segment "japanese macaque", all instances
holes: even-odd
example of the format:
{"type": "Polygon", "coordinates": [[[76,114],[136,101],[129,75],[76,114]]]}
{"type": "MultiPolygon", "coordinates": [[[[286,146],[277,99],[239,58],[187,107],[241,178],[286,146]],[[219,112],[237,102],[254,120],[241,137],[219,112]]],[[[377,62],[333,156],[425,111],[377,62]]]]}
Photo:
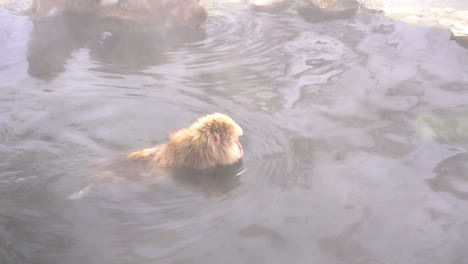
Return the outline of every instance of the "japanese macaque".
{"type": "Polygon", "coordinates": [[[127,157],[119,157],[118,159],[104,160],[98,166],[99,170],[95,173],[93,183],[85,188],[70,195],[68,199],[78,199],[86,195],[94,189],[107,186],[111,183],[142,181],[153,184],[152,180],[159,182],[168,176],[176,182],[184,185],[193,187],[211,196],[217,193],[225,193],[239,185],[238,175],[244,172],[239,170],[242,166],[243,149],[238,139],[243,133],[243,129],[228,116],[220,113],[215,113],[202,117],[187,128],[183,128],[169,135],[168,141],[162,145],[130,153],[127,157]]]}
{"type": "MultiPolygon", "coordinates": [[[[186,2],[178,5],[173,5],[171,9],[171,14],[169,22],[175,24],[173,25],[178,26],[196,29],[205,27],[205,23],[207,19],[207,13],[205,9],[199,5],[198,6],[198,1],[194,2],[195,1],[186,2]]],[[[184,2],[183,0],[179,0],[178,2],[184,2]]]]}
{"type": "Polygon", "coordinates": [[[35,20],[40,19],[52,14],[59,14],[67,12],[80,14],[87,13],[97,13],[97,16],[103,18],[113,18],[130,22],[144,22],[148,21],[167,24],[167,26],[195,29],[204,28],[207,17],[207,13],[205,9],[199,5],[198,0],[33,0],[30,9],[25,13],[35,20]]]}
{"type": "Polygon", "coordinates": [[[81,13],[87,13],[95,11],[99,9],[103,3],[103,1],[109,1],[107,0],[33,0],[30,9],[26,13],[34,19],[38,19],[43,18],[49,15],[53,12],[58,13],[68,12],[81,13]]]}
{"type": "Polygon", "coordinates": [[[215,113],[203,117],[199,119],[189,127],[181,129],[169,135],[168,142],[153,148],[144,149],[140,151],[133,152],[128,155],[129,160],[141,160],[146,161],[156,166],[168,167],[185,168],[202,169],[201,170],[214,168],[220,165],[227,165],[232,164],[240,160],[243,155],[243,149],[238,138],[243,132],[241,127],[228,116],[220,113],[215,113]]]}

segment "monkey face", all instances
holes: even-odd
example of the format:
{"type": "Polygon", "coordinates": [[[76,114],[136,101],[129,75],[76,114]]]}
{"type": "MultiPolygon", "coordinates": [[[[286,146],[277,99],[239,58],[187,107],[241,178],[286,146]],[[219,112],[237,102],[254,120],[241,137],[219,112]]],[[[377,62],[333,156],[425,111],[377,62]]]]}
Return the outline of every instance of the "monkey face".
{"type": "Polygon", "coordinates": [[[200,6],[190,7],[188,14],[189,13],[186,22],[188,26],[197,29],[201,29],[205,28],[205,24],[207,17],[207,13],[205,9],[200,6]]]}
{"type": "MultiPolygon", "coordinates": [[[[237,133],[231,137],[227,137],[227,135],[219,134],[216,133],[212,135],[212,141],[214,145],[214,150],[216,159],[218,165],[227,165],[232,164],[240,160],[243,156],[243,148],[239,140],[239,133],[237,133]]],[[[237,131],[242,130],[238,127],[237,131]]]]}
{"type": "Polygon", "coordinates": [[[243,156],[243,148],[239,140],[239,137],[243,135],[243,131],[241,127],[239,125],[235,124],[237,126],[236,128],[238,136],[236,137],[235,142],[236,145],[238,150],[239,158],[237,159],[241,159],[243,156]]]}
{"type": "Polygon", "coordinates": [[[234,143],[232,144],[231,149],[232,153],[232,157],[237,159],[238,160],[242,158],[243,154],[243,149],[241,144],[238,138],[236,138],[234,143]]]}
{"type": "Polygon", "coordinates": [[[181,27],[193,29],[202,29],[205,27],[205,23],[207,18],[207,14],[206,10],[202,7],[198,5],[187,5],[176,8],[176,9],[172,16],[176,26],[181,27]]]}
{"type": "Polygon", "coordinates": [[[243,156],[243,148],[239,140],[239,136],[243,134],[242,128],[230,118],[224,115],[215,114],[215,122],[211,125],[214,126],[219,125],[223,128],[218,128],[216,132],[210,132],[210,141],[212,142],[212,146],[214,146],[214,150],[218,165],[227,165],[232,164],[240,160],[243,156]]]}

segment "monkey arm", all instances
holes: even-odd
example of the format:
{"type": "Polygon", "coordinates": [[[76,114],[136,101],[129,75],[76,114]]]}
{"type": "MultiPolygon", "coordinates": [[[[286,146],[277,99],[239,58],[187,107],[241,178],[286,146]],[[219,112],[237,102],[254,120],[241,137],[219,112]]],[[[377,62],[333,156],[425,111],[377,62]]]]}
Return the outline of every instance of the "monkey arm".
{"type": "Polygon", "coordinates": [[[153,156],[155,154],[156,150],[156,148],[148,148],[139,151],[131,152],[132,153],[128,154],[128,158],[131,160],[146,160],[153,156]]]}

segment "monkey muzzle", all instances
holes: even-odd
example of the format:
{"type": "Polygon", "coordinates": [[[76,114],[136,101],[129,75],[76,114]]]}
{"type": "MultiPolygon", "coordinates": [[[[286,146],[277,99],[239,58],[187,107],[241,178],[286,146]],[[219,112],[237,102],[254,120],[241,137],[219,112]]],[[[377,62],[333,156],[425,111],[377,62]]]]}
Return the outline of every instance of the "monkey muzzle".
{"type": "Polygon", "coordinates": [[[236,144],[238,145],[240,157],[244,156],[243,155],[243,149],[242,145],[241,145],[239,140],[237,138],[236,140],[236,144]]]}

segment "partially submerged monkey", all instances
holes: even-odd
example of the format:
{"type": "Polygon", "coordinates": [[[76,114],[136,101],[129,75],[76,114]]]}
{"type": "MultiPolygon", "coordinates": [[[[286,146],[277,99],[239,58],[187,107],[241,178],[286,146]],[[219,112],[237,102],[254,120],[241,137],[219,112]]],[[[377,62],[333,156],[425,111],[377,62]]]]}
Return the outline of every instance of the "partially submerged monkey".
{"type": "Polygon", "coordinates": [[[130,153],[127,157],[131,160],[141,160],[146,161],[156,166],[199,169],[203,170],[217,167],[219,165],[227,165],[232,164],[240,160],[243,155],[243,148],[239,141],[238,137],[243,134],[243,129],[227,115],[218,113],[214,113],[203,117],[199,119],[189,127],[181,129],[169,135],[168,142],[153,148],[150,148],[130,153]]]}
{"type": "Polygon", "coordinates": [[[96,174],[95,183],[78,192],[71,194],[68,198],[73,199],[80,198],[96,186],[111,182],[126,179],[138,179],[148,174],[156,176],[167,173],[177,181],[204,189],[209,193],[213,186],[217,188],[236,185],[237,165],[241,164],[241,159],[243,155],[243,148],[238,139],[243,133],[243,129],[226,114],[214,113],[200,118],[187,128],[183,128],[169,135],[167,142],[159,146],[129,153],[126,160],[121,160],[104,162],[102,169],[96,174]],[[221,172],[223,177],[218,177],[221,172]],[[225,177],[226,179],[218,179],[225,177]]]}
{"type": "Polygon", "coordinates": [[[33,0],[30,8],[25,14],[30,15],[33,20],[38,20],[48,16],[53,12],[60,14],[67,13],[74,13],[78,14],[89,13],[96,13],[99,18],[113,18],[131,22],[131,21],[138,22],[144,21],[163,22],[170,26],[189,28],[196,29],[204,28],[207,17],[207,13],[205,9],[199,5],[198,0],[33,0]]]}

